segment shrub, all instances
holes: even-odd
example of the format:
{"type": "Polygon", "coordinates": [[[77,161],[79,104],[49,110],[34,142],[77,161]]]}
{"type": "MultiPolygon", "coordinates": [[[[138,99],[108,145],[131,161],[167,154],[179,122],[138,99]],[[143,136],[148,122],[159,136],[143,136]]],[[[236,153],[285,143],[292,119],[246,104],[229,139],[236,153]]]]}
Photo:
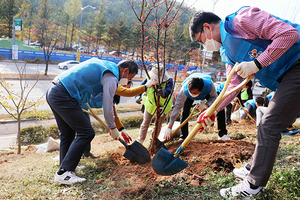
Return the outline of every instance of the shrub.
{"type": "Polygon", "coordinates": [[[59,139],[60,137],[60,132],[57,125],[55,124],[54,124],[50,126],[46,129],[47,135],[47,137],[51,137],[55,139],[59,139]]]}
{"type": "Polygon", "coordinates": [[[59,135],[60,133],[56,124],[55,124],[46,128],[41,125],[37,126],[31,126],[21,129],[20,134],[21,144],[24,145],[35,144],[43,142],[46,142],[49,137],[53,137],[55,139],[59,139],[59,135]]]}
{"type": "MultiPolygon", "coordinates": [[[[46,142],[49,137],[53,137],[55,139],[59,139],[60,133],[57,125],[55,124],[46,128],[41,125],[37,126],[32,126],[21,129],[21,144],[24,145],[35,144],[39,143],[46,142]]],[[[143,120],[143,116],[128,116],[130,117],[125,117],[120,119],[125,128],[134,127],[140,127],[141,124],[143,120]]],[[[92,122],[92,126],[97,134],[102,133],[107,133],[107,130],[101,125],[97,122],[92,122]]]]}
{"type": "Polygon", "coordinates": [[[27,59],[23,59],[26,61],[24,62],[30,63],[41,64],[45,63],[44,59],[37,57],[33,60],[27,59]]]}
{"type": "Polygon", "coordinates": [[[21,144],[23,145],[34,144],[42,142],[45,140],[46,130],[42,125],[38,125],[40,126],[31,126],[21,129],[20,134],[21,144]]]}
{"type": "Polygon", "coordinates": [[[125,117],[120,119],[122,124],[124,125],[124,128],[135,127],[140,127],[141,124],[143,120],[143,116],[128,116],[130,117],[125,117]]]}

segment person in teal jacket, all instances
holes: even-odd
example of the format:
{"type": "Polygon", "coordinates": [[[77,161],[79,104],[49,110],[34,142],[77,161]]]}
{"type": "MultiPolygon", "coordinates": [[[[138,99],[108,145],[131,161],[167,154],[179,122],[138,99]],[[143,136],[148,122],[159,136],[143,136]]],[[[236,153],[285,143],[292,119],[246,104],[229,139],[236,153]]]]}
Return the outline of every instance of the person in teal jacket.
{"type": "MultiPolygon", "coordinates": [[[[220,195],[227,198],[234,198],[238,196],[244,198],[248,198],[252,195],[258,195],[266,185],[272,172],[281,137],[281,133],[286,127],[290,125],[300,112],[299,96],[300,92],[300,25],[280,18],[270,14],[256,7],[243,7],[236,12],[222,19],[213,13],[203,11],[195,13],[190,22],[190,33],[191,39],[194,39],[203,44],[207,51],[216,51],[220,50],[222,60],[226,65],[226,72],[228,75],[236,63],[235,73],[227,89],[229,91],[243,81],[243,79],[253,75],[258,79],[262,85],[276,92],[270,102],[267,110],[258,126],[256,147],[250,163],[250,170],[248,175],[237,185],[233,187],[220,190],[220,195]]],[[[214,122],[215,116],[201,115],[199,121],[204,127],[214,122]]],[[[221,110],[234,99],[238,91],[222,102],[217,111],[221,110]]]]}
{"type": "MultiPolygon", "coordinates": [[[[55,177],[54,181],[60,184],[65,184],[70,185],[77,182],[85,181],[87,179],[78,177],[74,172],[87,145],[89,145],[95,134],[89,119],[81,108],[87,103],[92,107],[103,107],[104,117],[110,130],[110,134],[113,139],[118,139],[120,134],[115,124],[113,107],[114,103],[113,100],[118,84],[125,85],[138,73],[138,66],[136,62],[132,60],[123,60],[117,64],[107,61],[103,61],[96,58],[92,58],[73,67],[57,76],[48,87],[46,95],[46,99],[55,117],[60,133],[60,169],[55,173],[55,177]]],[[[131,138],[128,134],[121,136],[125,139],[131,138]]]]}

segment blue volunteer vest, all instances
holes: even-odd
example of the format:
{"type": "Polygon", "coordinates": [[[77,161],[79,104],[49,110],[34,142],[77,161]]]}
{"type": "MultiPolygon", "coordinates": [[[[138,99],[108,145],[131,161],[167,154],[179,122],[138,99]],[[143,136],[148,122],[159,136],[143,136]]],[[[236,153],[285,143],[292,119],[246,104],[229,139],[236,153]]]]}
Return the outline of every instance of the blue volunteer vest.
{"type": "Polygon", "coordinates": [[[220,84],[219,85],[216,89],[217,92],[220,93],[221,93],[224,87],[226,82],[223,82],[220,84]]]}
{"type": "Polygon", "coordinates": [[[256,109],[255,99],[250,99],[252,100],[248,100],[244,103],[244,107],[247,108],[248,103],[249,104],[255,109],[256,109]]]}
{"type": "Polygon", "coordinates": [[[193,100],[204,100],[207,95],[211,92],[211,86],[212,82],[211,80],[211,76],[205,74],[199,73],[193,73],[182,82],[182,86],[187,97],[193,100]],[[204,86],[201,92],[198,96],[194,98],[190,96],[188,89],[188,83],[191,78],[194,78],[192,77],[202,78],[204,83],[204,86]]]}
{"type": "Polygon", "coordinates": [[[119,68],[115,63],[107,61],[103,61],[96,58],[92,58],[81,63],[58,75],[59,79],[69,93],[71,97],[75,98],[79,104],[85,108],[85,103],[89,103],[91,107],[98,108],[102,108],[103,86],[101,83],[102,78],[105,72],[110,72],[114,74],[119,81],[119,68]]]}
{"type": "MultiPolygon", "coordinates": [[[[232,20],[237,14],[240,11],[247,7],[243,7],[236,12],[228,16],[223,20],[220,23],[221,38],[223,46],[220,50],[221,57],[223,62],[234,66],[235,62],[252,61],[262,53],[272,41],[270,40],[259,39],[259,38],[252,40],[246,40],[242,38],[238,38],[231,35],[230,32],[232,29],[232,20]]],[[[255,75],[256,78],[260,80],[260,82],[263,86],[267,87],[272,90],[275,91],[279,84],[280,79],[300,57],[300,38],[294,45],[283,54],[280,58],[270,65],[258,71],[255,75]]],[[[280,17],[272,16],[282,21],[291,25],[300,32],[300,25],[292,23],[290,21],[279,18],[280,17]]]]}

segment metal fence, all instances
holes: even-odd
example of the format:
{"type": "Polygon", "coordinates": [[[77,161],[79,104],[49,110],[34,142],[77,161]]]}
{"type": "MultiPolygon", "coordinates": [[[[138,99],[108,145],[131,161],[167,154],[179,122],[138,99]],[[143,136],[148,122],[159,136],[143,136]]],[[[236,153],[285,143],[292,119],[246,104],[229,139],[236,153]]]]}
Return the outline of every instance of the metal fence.
{"type": "MultiPolygon", "coordinates": [[[[44,53],[42,52],[18,50],[18,60],[24,60],[26,59],[33,60],[38,57],[39,58],[44,59],[44,53]]],[[[77,55],[73,54],[55,53],[51,53],[50,60],[55,61],[62,62],[70,60],[76,60],[76,56],[77,55]]],[[[175,66],[175,64],[171,63],[167,63],[166,66],[167,70],[171,70],[176,68],[179,71],[186,69],[187,69],[187,71],[195,70],[197,68],[194,66],[190,66],[188,67],[184,65],[179,65],[175,66]]],[[[0,54],[3,58],[8,59],[12,59],[12,50],[10,49],[6,49],[0,48],[0,54]]],[[[118,63],[122,60],[124,60],[124,58],[107,57],[103,57],[100,59],[113,62],[117,64],[118,63]]],[[[82,62],[94,57],[98,57],[96,56],[82,55],[80,57],[80,61],[82,62]]],[[[137,63],[141,66],[142,61],[137,59],[137,63]]],[[[145,62],[146,65],[150,65],[152,63],[148,61],[145,62]]]]}

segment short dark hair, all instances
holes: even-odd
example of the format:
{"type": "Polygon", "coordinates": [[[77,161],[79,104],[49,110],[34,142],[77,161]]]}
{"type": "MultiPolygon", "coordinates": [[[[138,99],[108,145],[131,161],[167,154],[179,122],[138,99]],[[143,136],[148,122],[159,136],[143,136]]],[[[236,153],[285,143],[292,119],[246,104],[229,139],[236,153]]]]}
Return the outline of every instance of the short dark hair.
{"type": "Polygon", "coordinates": [[[188,90],[190,91],[194,89],[197,89],[201,92],[204,86],[204,82],[202,78],[194,77],[190,79],[188,83],[188,90]]]}
{"type": "Polygon", "coordinates": [[[211,12],[208,12],[200,11],[195,13],[190,21],[189,28],[189,32],[191,40],[193,41],[196,39],[194,38],[195,34],[196,34],[203,31],[203,25],[204,23],[215,24],[219,23],[221,20],[222,19],[215,14],[211,12]]]}
{"type": "Polygon", "coordinates": [[[133,60],[129,60],[130,59],[126,60],[123,60],[121,61],[117,64],[119,68],[127,68],[129,69],[129,73],[131,74],[135,74],[133,73],[137,74],[138,72],[138,64],[133,60]]]}
{"type": "Polygon", "coordinates": [[[258,102],[256,103],[265,107],[267,107],[269,103],[269,101],[268,97],[264,97],[261,96],[257,97],[255,101],[258,102]]]}

